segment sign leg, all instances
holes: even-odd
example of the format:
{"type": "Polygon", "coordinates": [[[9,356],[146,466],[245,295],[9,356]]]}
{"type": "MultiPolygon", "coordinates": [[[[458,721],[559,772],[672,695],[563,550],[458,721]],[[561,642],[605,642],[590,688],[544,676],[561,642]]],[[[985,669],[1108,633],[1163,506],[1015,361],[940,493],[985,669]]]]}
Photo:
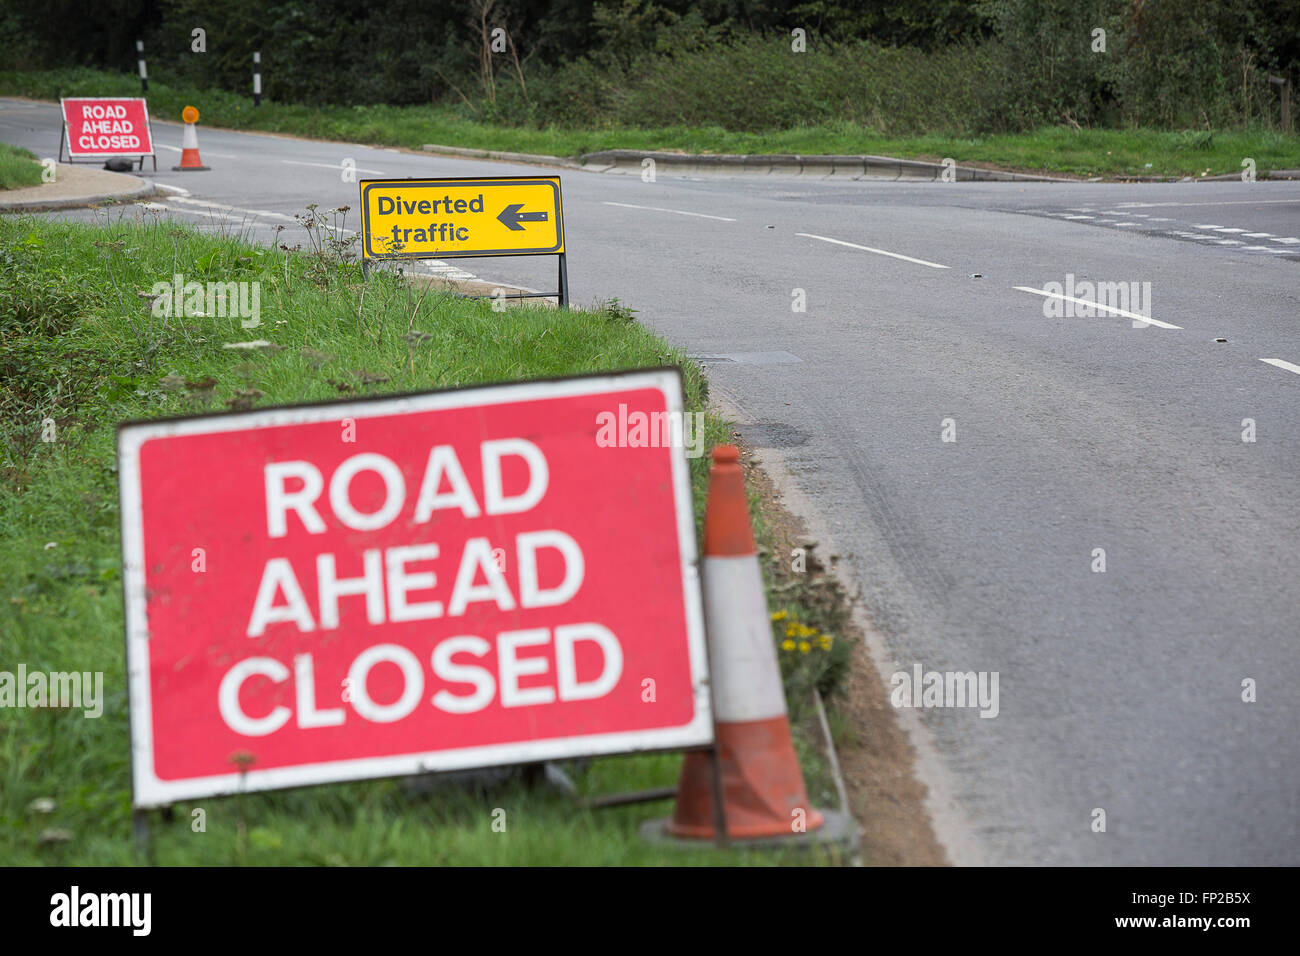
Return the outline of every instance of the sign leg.
{"type": "Polygon", "coordinates": [[[142,859],[153,862],[153,852],[148,811],[140,809],[133,809],[132,816],[132,828],[137,852],[142,859]]]}
{"type": "Polygon", "coordinates": [[[566,257],[566,253],[560,253],[558,259],[559,307],[567,309],[569,305],[569,296],[566,257]]]}

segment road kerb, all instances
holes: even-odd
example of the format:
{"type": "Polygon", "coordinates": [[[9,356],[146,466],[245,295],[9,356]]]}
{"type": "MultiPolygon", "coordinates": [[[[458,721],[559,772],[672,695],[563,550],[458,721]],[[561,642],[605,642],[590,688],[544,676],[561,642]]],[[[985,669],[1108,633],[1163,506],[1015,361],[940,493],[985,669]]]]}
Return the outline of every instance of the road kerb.
{"type": "Polygon", "coordinates": [[[35,212],[81,207],[103,202],[132,200],[156,195],[156,187],[152,182],[129,175],[69,164],[57,164],[55,182],[0,193],[0,213],[35,212]]]}

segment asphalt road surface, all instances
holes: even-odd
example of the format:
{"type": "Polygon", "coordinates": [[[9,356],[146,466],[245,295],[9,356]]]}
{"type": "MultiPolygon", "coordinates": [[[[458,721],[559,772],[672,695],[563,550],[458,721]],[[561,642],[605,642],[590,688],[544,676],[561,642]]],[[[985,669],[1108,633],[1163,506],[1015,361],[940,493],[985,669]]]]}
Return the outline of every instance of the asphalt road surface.
{"type": "MultiPolygon", "coordinates": [[[[958,861],[1006,864],[1300,864],[1300,182],[1142,184],[902,183],[757,175],[659,178],[562,171],[571,292],[577,305],[618,296],[648,325],[705,362],[714,391],[738,412],[746,440],[780,458],[800,494],[832,536],[881,636],[883,671],[997,671],[998,715],[985,719],[973,708],[924,708],[920,720],[955,801],[936,821],[958,861]],[[1072,282],[1150,282],[1149,324],[1115,312],[1073,317],[1044,313],[1065,307],[1072,282]],[[1255,681],[1257,701],[1242,701],[1245,680],[1255,681]],[[1106,832],[1093,832],[1097,808],[1105,810],[1106,832]],[[802,289],[807,311],[791,310],[802,289]]],[[[339,165],[350,159],[362,177],[505,175],[526,168],[371,148],[200,129],[206,173],[175,174],[181,128],[156,123],[161,168],[154,179],[189,191],[154,201],[155,213],[268,241],[311,203],[357,206],[357,185],[343,181],[339,165]]],[[[60,134],[56,107],[0,101],[0,138],[52,157],[60,134]]],[[[542,291],[554,289],[554,258],[456,261],[453,270],[542,291]]]]}

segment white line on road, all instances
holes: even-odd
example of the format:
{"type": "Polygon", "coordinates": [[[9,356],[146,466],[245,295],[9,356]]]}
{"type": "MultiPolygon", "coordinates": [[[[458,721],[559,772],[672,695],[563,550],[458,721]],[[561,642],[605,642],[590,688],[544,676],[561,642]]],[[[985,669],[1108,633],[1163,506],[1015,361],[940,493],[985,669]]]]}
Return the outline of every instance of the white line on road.
{"type": "MultiPolygon", "coordinates": [[[[271,218],[289,222],[297,222],[296,217],[272,211],[249,209],[206,200],[187,197],[173,196],[168,201],[218,210],[224,212],[239,213],[252,216],[271,218]]],[[[193,210],[181,210],[189,212],[193,210]]]]}
{"type": "Polygon", "coordinates": [[[150,201],[138,203],[140,207],[146,209],[163,211],[172,213],[211,217],[212,213],[207,211],[177,207],[150,201]]]}
{"type": "MultiPolygon", "coordinates": [[[[340,164],[330,164],[288,160],[280,160],[285,164],[315,167],[339,171],[345,168],[340,164]]],[[[385,175],[387,174],[383,171],[358,167],[353,167],[354,171],[380,175],[385,175]]]]}
{"type": "MultiPolygon", "coordinates": [[[[138,204],[144,208],[210,218],[216,213],[240,213],[250,217],[264,217],[292,222],[297,222],[295,217],[269,211],[248,209],[210,201],[171,195],[165,203],[149,201],[138,204]],[[174,206],[167,203],[184,203],[188,206],[174,206]]],[[[441,260],[419,260],[404,266],[409,271],[419,271],[435,277],[486,282],[474,274],[441,260]]],[[[355,230],[325,224],[323,228],[342,234],[355,234],[355,230]]],[[[537,291],[530,288],[523,291],[537,291]]],[[[495,283],[502,286],[507,283],[495,283]]]]}
{"type": "Polygon", "coordinates": [[[1016,290],[1088,306],[1092,308],[1166,329],[1181,330],[1181,327],[1132,312],[1104,305],[1094,301],[1056,293],[1030,287],[1014,286],[1016,290]]]}
{"type": "MultiPolygon", "coordinates": [[[[225,159],[240,159],[241,157],[229,154],[223,154],[211,152],[207,155],[218,158],[225,159]]],[[[182,152],[182,148],[164,144],[159,144],[155,143],[156,147],[173,151],[178,153],[182,152]]]]}
{"type": "Polygon", "coordinates": [[[1171,202],[1135,202],[1119,204],[1120,208],[1136,208],[1210,206],[1237,205],[1288,204],[1300,203],[1300,198],[1294,199],[1236,201],[1171,202]]]}
{"type": "Polygon", "coordinates": [[[1300,375],[1300,365],[1296,365],[1279,359],[1271,358],[1264,358],[1259,361],[1287,370],[1300,375]]]}
{"type": "Polygon", "coordinates": [[[875,248],[865,246],[845,241],[813,234],[797,233],[796,235],[820,240],[885,256],[907,261],[937,269],[948,269],[951,267],[933,262],[875,248]]]}
{"type": "Polygon", "coordinates": [[[617,202],[605,201],[604,205],[638,209],[652,211],[656,211],[675,214],[730,222],[736,222],[736,219],[731,218],[671,209],[631,204],[617,202]]]}
{"type": "MultiPolygon", "coordinates": [[[[200,204],[205,208],[192,208],[180,207],[158,202],[143,202],[138,204],[144,208],[198,216],[209,218],[224,212],[234,212],[243,210],[234,210],[229,207],[223,209],[217,205],[200,204]]],[[[265,216],[274,216],[278,218],[288,218],[272,213],[255,213],[251,211],[247,211],[252,217],[265,216]]],[[[180,202],[185,201],[180,197],[170,197],[168,202],[180,202]]]]}

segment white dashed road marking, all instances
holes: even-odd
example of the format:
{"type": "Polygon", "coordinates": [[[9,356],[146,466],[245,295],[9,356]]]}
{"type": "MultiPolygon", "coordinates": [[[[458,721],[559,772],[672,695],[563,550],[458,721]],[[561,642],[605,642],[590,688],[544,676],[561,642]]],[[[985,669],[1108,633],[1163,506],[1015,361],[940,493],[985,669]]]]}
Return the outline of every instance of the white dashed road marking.
{"type": "Polygon", "coordinates": [[[879,249],[819,235],[800,233],[796,235],[857,249],[914,263],[937,269],[948,269],[951,267],[929,261],[879,249]]]}
{"type": "Polygon", "coordinates": [[[736,222],[737,219],[686,211],[617,202],[605,201],[604,205],[653,211],[731,222],[736,222]]]}
{"type": "MultiPolygon", "coordinates": [[[[345,168],[340,164],[330,164],[288,160],[281,160],[282,163],[291,165],[315,167],[339,171],[345,168]]],[[[357,167],[351,167],[354,171],[382,176],[387,174],[382,171],[357,167]]]]}
{"type": "Polygon", "coordinates": [[[1300,365],[1293,364],[1280,359],[1272,358],[1262,358],[1261,361],[1279,368],[1298,374],[1300,374],[1300,365]]]}
{"type": "MultiPolygon", "coordinates": [[[[210,152],[208,155],[215,158],[236,160],[246,158],[233,155],[210,152]]],[[[155,147],[172,151],[179,153],[182,152],[182,148],[164,144],[155,143],[155,147]]]]}
{"type": "Polygon", "coordinates": [[[1031,287],[1015,286],[1016,290],[1087,306],[1094,309],[1162,328],[1180,331],[1182,327],[1144,316],[1125,310],[1104,305],[1095,301],[1057,293],[1031,287]]]}
{"type": "MultiPolygon", "coordinates": [[[[168,197],[167,202],[143,202],[138,204],[144,208],[196,216],[210,219],[217,213],[237,213],[249,218],[265,218],[294,223],[298,222],[296,217],[270,211],[247,209],[226,204],[175,195],[168,197]],[[171,203],[181,203],[186,205],[176,206],[171,203]]],[[[450,279],[486,281],[473,274],[441,260],[420,260],[404,266],[411,271],[422,271],[428,275],[450,279]]],[[[342,235],[355,234],[356,230],[324,224],[325,228],[342,235]]]]}
{"type": "Polygon", "coordinates": [[[1300,198],[1295,199],[1259,200],[1225,201],[1177,202],[1136,202],[1120,204],[1125,208],[1181,207],[1210,206],[1242,205],[1291,204],[1300,203],[1300,198]]]}

